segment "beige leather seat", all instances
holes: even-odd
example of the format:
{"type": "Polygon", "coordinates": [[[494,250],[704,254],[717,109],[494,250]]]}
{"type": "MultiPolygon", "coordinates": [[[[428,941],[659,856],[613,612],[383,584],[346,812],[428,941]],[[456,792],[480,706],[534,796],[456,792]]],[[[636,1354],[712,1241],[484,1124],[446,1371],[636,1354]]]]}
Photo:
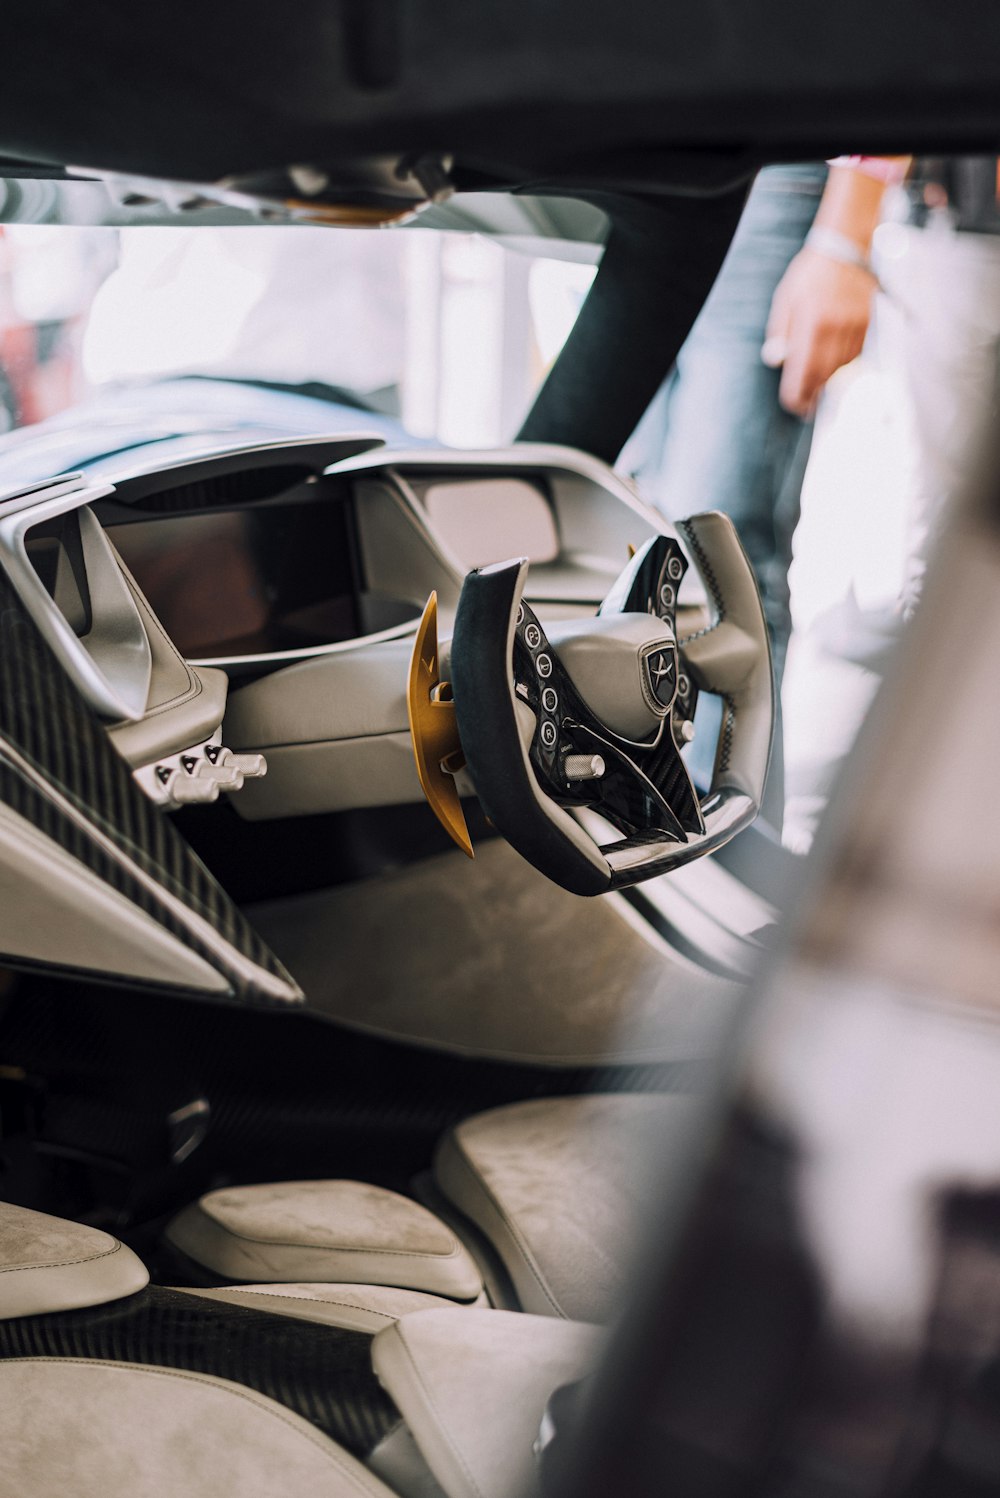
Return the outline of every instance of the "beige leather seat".
{"type": "Polygon", "coordinates": [[[447,1498],[541,1498],[534,1450],[547,1404],[556,1389],[589,1376],[604,1345],[600,1328],[515,1312],[449,1309],[424,1311],[403,1318],[374,1338],[371,1357],[377,1374],[403,1416],[420,1454],[447,1498]]]}
{"type": "Polygon", "coordinates": [[[332,1283],[392,1287],[474,1303],[483,1291],[482,1275],[471,1255],[450,1227],[417,1202],[382,1188],[350,1180],[324,1180],[243,1186],[214,1191],[182,1210],[166,1228],[166,1239],[189,1259],[227,1281],[255,1281],[255,1291],[265,1284],[332,1283]]]}
{"type": "Polygon", "coordinates": [[[489,1240],[512,1275],[521,1304],[544,1314],[469,1308],[455,1293],[481,1292],[482,1281],[468,1251],[445,1224],[412,1200],[352,1182],[322,1181],[232,1188],[209,1195],[181,1212],[167,1230],[170,1241],[198,1264],[228,1278],[267,1273],[270,1281],[189,1291],[203,1297],[374,1333],[372,1367],[406,1423],[369,1460],[401,1498],[541,1498],[534,1447],[547,1403],[557,1388],[588,1376],[601,1350],[602,1331],[569,1317],[610,1318],[627,1271],[631,1224],[642,1201],[647,1155],[666,1129],[676,1135],[688,1110],[681,1099],[618,1096],[547,1100],[498,1109],[465,1122],[442,1141],[436,1164],[437,1183],[489,1240]],[[392,1284],[280,1282],[293,1273],[391,1275],[392,1284]],[[399,1286],[403,1281],[433,1284],[455,1299],[399,1286]]]}
{"type": "Polygon", "coordinates": [[[286,1498],[307,1493],[312,1498],[393,1498],[393,1491],[337,1445],[294,1413],[249,1388],[204,1374],[141,1365],[66,1358],[28,1358],[0,1362],[0,1490],[6,1498],[159,1498],[178,1493],[188,1498],[217,1498],[226,1493],[255,1498],[286,1498]]]}
{"type": "MultiPolygon", "coordinates": [[[[288,1408],[242,1384],[189,1370],[91,1358],[0,1355],[0,1493],[5,1498],[159,1498],[181,1492],[188,1498],[216,1498],[225,1492],[271,1498],[307,1493],[316,1498],[392,1498],[393,1491],[322,1432],[288,1408]]],[[[0,1322],[83,1311],[144,1292],[149,1276],[138,1258],[111,1234],[15,1206],[0,1204],[0,1322]]]]}
{"type": "Polygon", "coordinates": [[[632,1261],[633,1243],[652,1176],[663,1171],[673,1150],[682,1149],[692,1103],[683,1096],[614,1094],[529,1101],[492,1110],[463,1121],[440,1142],[434,1165],[436,1183],[449,1201],[484,1234],[505,1265],[524,1311],[604,1324],[617,1313],[632,1261]]]}
{"type": "MultiPolygon", "coordinates": [[[[425,1498],[512,1498],[537,1491],[532,1449],[546,1403],[557,1387],[588,1375],[601,1342],[594,1324],[614,1317],[631,1267],[633,1234],[651,1177],[683,1143],[691,1106],[685,1098],[657,1095],[608,1095],[528,1101],[466,1119],[440,1142],[434,1179],[451,1206],[486,1238],[509,1272],[522,1312],[468,1309],[483,1296],[483,1279],[472,1253],[451,1226],[409,1198],[351,1181],[293,1182],[216,1191],[182,1211],[167,1230],[173,1246],[223,1279],[250,1281],[183,1293],[372,1335],[371,1362],[404,1421],[360,1462],[292,1410],[241,1384],[185,1370],[75,1357],[0,1357],[0,1450],[4,1450],[3,1479],[17,1497],[133,1498],[181,1490],[191,1494],[237,1491],[273,1498],[296,1492],[425,1498]]],[[[123,1244],[98,1231],[10,1207],[0,1210],[0,1319],[70,1311],[135,1295],[148,1283],[145,1268],[123,1244]]]]}
{"type": "MultiPolygon", "coordinates": [[[[505,1268],[517,1298],[502,1300],[502,1289],[492,1285],[494,1305],[513,1305],[532,1313],[602,1324],[614,1316],[629,1275],[635,1226],[640,1221],[650,1174],[662,1171],[672,1150],[682,1149],[692,1103],[682,1095],[611,1094],[528,1101],[495,1109],[463,1121],[440,1142],[433,1169],[445,1210],[460,1214],[453,1226],[408,1197],[351,1181],[313,1181],[230,1188],[210,1194],[183,1210],[166,1229],[169,1241],[195,1263],[226,1280],[257,1282],[212,1293],[239,1303],[261,1303],[270,1281],[295,1314],[322,1320],[324,1300],[341,1301],[353,1281],[353,1299],[363,1291],[376,1313],[380,1285],[468,1304],[483,1303],[482,1238],[505,1268]]],[[[416,1308],[393,1302],[392,1316],[416,1308]]]]}
{"type": "Polygon", "coordinates": [[[0,1320],[99,1305],[126,1297],[146,1287],[149,1279],[147,1270],[135,1254],[111,1234],[14,1205],[0,1203],[0,1320]]]}
{"type": "MultiPolygon", "coordinates": [[[[174,1492],[200,1498],[235,1492],[250,1498],[287,1498],[304,1492],[319,1498],[540,1498],[533,1450],[546,1404],[557,1387],[589,1375],[604,1340],[600,1330],[547,1317],[469,1309],[431,1294],[394,1287],[274,1283],[183,1292],[372,1333],[371,1363],[402,1419],[367,1455],[365,1466],[295,1411],[244,1384],[190,1369],[82,1356],[25,1356],[25,1324],[38,1317],[48,1346],[52,1322],[116,1301],[142,1301],[148,1282],[147,1270],[128,1248],[105,1232],[0,1203],[0,1321],[18,1320],[9,1338],[0,1340],[0,1496],[7,1498],[157,1498],[174,1492]]],[[[52,1347],[68,1345],[56,1335],[52,1347]]]]}

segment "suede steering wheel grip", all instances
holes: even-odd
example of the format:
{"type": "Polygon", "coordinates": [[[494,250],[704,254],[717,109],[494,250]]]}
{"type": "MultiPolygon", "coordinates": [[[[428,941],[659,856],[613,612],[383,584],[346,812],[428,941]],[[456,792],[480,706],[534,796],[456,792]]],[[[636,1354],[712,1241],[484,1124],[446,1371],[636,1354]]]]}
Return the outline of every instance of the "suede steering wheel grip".
{"type": "MultiPolygon", "coordinates": [[[[729,519],[711,512],[677,526],[711,601],[687,636],[679,636],[680,663],[699,688],[722,696],[724,712],[710,794],[682,809],[683,829],[652,785],[636,770],[647,812],[646,825],[618,822],[635,830],[600,847],[544,786],[538,772],[538,720],[514,675],[515,639],[523,652],[524,620],[535,618],[521,601],[529,564],[521,559],[475,570],[464,580],[449,657],[457,723],[465,757],[485,813],[516,850],[543,873],[573,893],[592,895],[638,883],[712,852],[753,821],[761,804],[773,730],[774,700],[768,633],[753,573],[729,519]]],[[[680,795],[682,776],[691,793],[667,717],[660,735],[659,774],[680,795]]],[[[602,724],[582,713],[574,726],[586,735],[602,724]]],[[[606,751],[613,755],[629,743],[609,734],[606,751]]],[[[673,640],[673,616],[662,627],[673,640]]],[[[571,687],[560,666],[563,688],[571,687]]]]}
{"type": "Polygon", "coordinates": [[[745,796],[752,804],[755,817],[762,803],[775,729],[775,696],[769,632],[754,573],[731,519],[718,512],[708,512],[677,523],[677,527],[711,602],[711,615],[706,624],[687,637],[681,634],[678,642],[687,671],[700,689],[722,697],[723,719],[711,785],[712,794],[745,796]]]}

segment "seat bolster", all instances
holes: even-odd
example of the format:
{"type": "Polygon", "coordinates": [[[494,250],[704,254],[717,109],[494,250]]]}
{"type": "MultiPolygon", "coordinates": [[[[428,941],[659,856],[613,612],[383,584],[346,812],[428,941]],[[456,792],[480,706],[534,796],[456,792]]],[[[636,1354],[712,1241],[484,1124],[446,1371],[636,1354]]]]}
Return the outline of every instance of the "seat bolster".
{"type": "Polygon", "coordinates": [[[533,1448],[548,1400],[558,1387],[588,1376],[602,1350],[604,1335],[600,1329],[578,1323],[497,1310],[463,1310],[452,1307],[407,1315],[375,1337],[371,1356],[378,1377],[400,1411],[425,1461],[448,1498],[540,1498],[533,1448]]]}
{"type": "Polygon", "coordinates": [[[463,1120],[440,1141],[433,1165],[436,1183],[447,1199],[483,1232],[501,1258],[525,1311],[593,1323],[609,1322],[620,1310],[635,1249],[634,1232],[651,1184],[674,1151],[683,1150],[691,1115],[691,1101],[684,1096],[651,1094],[607,1094],[531,1100],[504,1106],[463,1120]]]}
{"type": "Polygon", "coordinates": [[[210,1375],[160,1367],[84,1359],[18,1358],[0,1362],[0,1491],[22,1498],[158,1498],[182,1493],[187,1498],[215,1498],[224,1493],[256,1498],[288,1498],[289,1493],[313,1498],[394,1498],[389,1489],[341,1448],[294,1413],[253,1390],[210,1375]]]}
{"type": "Polygon", "coordinates": [[[116,1238],[98,1229],[10,1204],[0,1204],[0,1320],[94,1306],[133,1295],[148,1283],[148,1273],[136,1255],[116,1238]]]}
{"type": "Polygon", "coordinates": [[[211,1192],[179,1213],[166,1228],[167,1240],[196,1263],[229,1280],[259,1283],[357,1283],[405,1288],[463,1301],[474,1301],[483,1292],[482,1276],[468,1251],[447,1225],[418,1203],[389,1190],[351,1180],[318,1180],[232,1187],[211,1192]]]}
{"type": "Polygon", "coordinates": [[[522,1233],[466,1152],[460,1131],[452,1130],[440,1140],[434,1159],[434,1177],[442,1192],[483,1234],[495,1250],[508,1273],[522,1307],[528,1312],[560,1317],[566,1315],[542,1267],[522,1233]]]}
{"type": "Polygon", "coordinates": [[[184,1293],[353,1331],[376,1334],[404,1315],[420,1310],[452,1307],[455,1303],[439,1296],[398,1288],[348,1283],[328,1284],[313,1282],[294,1284],[259,1284],[200,1289],[185,1288],[184,1293]]]}

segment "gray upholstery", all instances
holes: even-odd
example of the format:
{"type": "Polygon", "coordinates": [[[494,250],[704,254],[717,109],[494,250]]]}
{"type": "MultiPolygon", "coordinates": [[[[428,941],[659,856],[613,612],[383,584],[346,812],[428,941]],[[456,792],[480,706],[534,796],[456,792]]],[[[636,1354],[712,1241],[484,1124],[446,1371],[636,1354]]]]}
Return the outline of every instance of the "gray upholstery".
{"type": "Polygon", "coordinates": [[[176,1498],[259,1498],[391,1498],[390,1490],[326,1437],[288,1409],[248,1388],[206,1375],[141,1365],[75,1359],[30,1358],[0,1362],[0,1493],[3,1498],[176,1498]]]}
{"type": "Polygon", "coordinates": [[[478,845],[474,864],[456,850],[389,873],[377,881],[358,881],[248,907],[249,919],[307,993],[311,1008],[343,1025],[408,1043],[490,1059],[569,1067],[606,1063],[684,1063],[714,1055],[743,994],[741,986],[700,970],[677,955],[618,894],[585,901],[553,884],[499,838],[478,845]]]}
{"type": "Polygon", "coordinates": [[[450,1308],[407,1315],[375,1338],[372,1355],[376,1373],[403,1415],[423,1457],[448,1498],[532,1498],[539,1493],[533,1449],[546,1403],[557,1387],[588,1375],[602,1348],[598,1328],[498,1310],[461,1310],[450,1308]]]}
{"type": "Polygon", "coordinates": [[[439,1296],[398,1288],[358,1284],[297,1283],[245,1285],[203,1289],[185,1288],[184,1293],[290,1317],[373,1334],[379,1332],[402,1316],[418,1310],[451,1307],[454,1303],[439,1296]]]}
{"type": "Polygon", "coordinates": [[[166,1238],[190,1258],[227,1279],[269,1283],[338,1282],[404,1287],[469,1302],[482,1291],[482,1278],[472,1258],[449,1227],[416,1202],[384,1189],[348,1179],[255,1185],[218,1190],[185,1208],[167,1227],[166,1238]]]}
{"type": "Polygon", "coordinates": [[[97,1305],[131,1295],[148,1284],[148,1273],[134,1253],[112,1236],[96,1229],[7,1203],[0,1204],[0,1318],[4,1319],[97,1305]]]}
{"type": "Polygon", "coordinates": [[[629,1274],[633,1236],[652,1169],[661,1167],[665,1154],[681,1145],[691,1105],[684,1097],[655,1095],[610,1095],[531,1101],[496,1109],[464,1121],[442,1140],[435,1161],[435,1179],[446,1197],[485,1234],[503,1261],[525,1311],[602,1323],[615,1314],[629,1274]]]}

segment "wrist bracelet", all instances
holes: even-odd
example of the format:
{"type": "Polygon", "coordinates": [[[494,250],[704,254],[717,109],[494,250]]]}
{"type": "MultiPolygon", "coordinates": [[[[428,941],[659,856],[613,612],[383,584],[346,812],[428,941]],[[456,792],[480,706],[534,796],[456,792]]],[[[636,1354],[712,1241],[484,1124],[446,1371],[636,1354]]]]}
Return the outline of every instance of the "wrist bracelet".
{"type": "Polygon", "coordinates": [[[866,253],[855,241],[840,232],[821,225],[814,225],[808,232],[805,239],[805,246],[830,259],[842,264],[853,266],[864,271],[877,282],[878,278],[866,253]]]}

